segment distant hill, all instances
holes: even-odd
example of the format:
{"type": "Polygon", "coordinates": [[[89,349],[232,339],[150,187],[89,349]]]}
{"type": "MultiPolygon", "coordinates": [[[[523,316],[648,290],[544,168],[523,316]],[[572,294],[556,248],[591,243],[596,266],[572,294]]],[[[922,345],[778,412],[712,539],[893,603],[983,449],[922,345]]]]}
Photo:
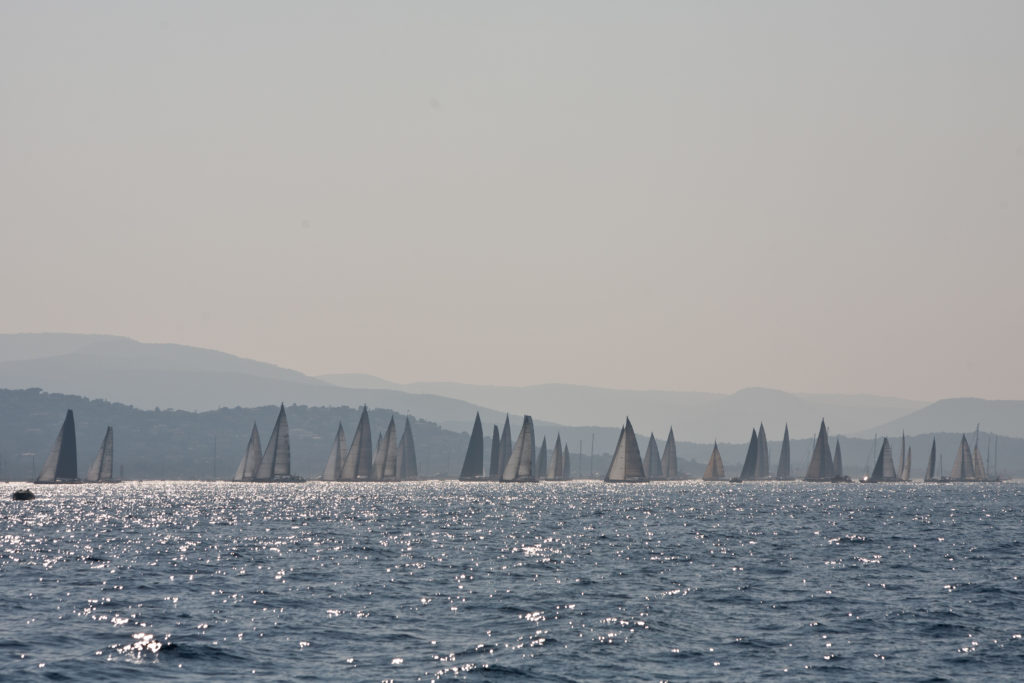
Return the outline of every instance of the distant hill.
{"type": "Polygon", "coordinates": [[[907,415],[861,433],[866,436],[870,433],[896,435],[902,431],[912,434],[925,434],[939,432],[973,433],[978,423],[984,431],[1007,436],[1024,437],[1024,401],[998,400],[988,400],[973,398],[955,398],[941,400],[926,406],[907,415]]]}

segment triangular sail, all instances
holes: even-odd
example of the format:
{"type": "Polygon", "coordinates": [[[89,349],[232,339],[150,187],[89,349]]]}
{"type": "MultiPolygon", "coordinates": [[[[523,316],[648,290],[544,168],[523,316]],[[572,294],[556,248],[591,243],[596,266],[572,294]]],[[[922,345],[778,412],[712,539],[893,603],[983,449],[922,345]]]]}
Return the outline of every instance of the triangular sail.
{"type": "Polygon", "coordinates": [[[898,477],[901,480],[905,479],[904,475],[906,464],[906,454],[905,431],[901,435],[901,445],[899,467],[897,471],[898,477]]]}
{"type": "Polygon", "coordinates": [[[741,480],[757,479],[757,465],[758,439],[756,430],[752,429],[751,438],[741,472],[740,477],[741,480]]]}
{"type": "Polygon", "coordinates": [[[494,425],[491,441],[491,449],[488,474],[491,480],[498,480],[500,476],[501,444],[501,437],[497,426],[494,425]]]}
{"type": "Polygon", "coordinates": [[[354,437],[344,462],[341,479],[346,481],[371,479],[372,473],[372,438],[367,409],[364,405],[354,437]]]}
{"type": "Polygon", "coordinates": [[[545,477],[551,480],[561,480],[563,477],[564,466],[563,457],[563,448],[560,435],[557,435],[555,444],[545,477]]]}
{"type": "Polygon", "coordinates": [[[761,479],[767,479],[770,475],[770,462],[766,435],[763,423],[761,423],[758,433],[757,466],[756,467],[756,478],[761,479]]]}
{"type": "Polygon", "coordinates": [[[291,477],[290,466],[290,445],[288,425],[284,405],[282,403],[272,432],[258,469],[255,479],[267,481],[279,478],[287,478],[291,477]]]}
{"type": "Polygon", "coordinates": [[[482,426],[479,413],[477,413],[471,434],[469,443],[461,472],[460,473],[460,479],[475,479],[483,477],[483,437],[482,426]]]}
{"type": "Polygon", "coordinates": [[[544,437],[540,448],[537,455],[536,464],[536,471],[538,480],[539,478],[546,477],[548,465],[548,459],[546,437],[544,437]]]}
{"type": "Polygon", "coordinates": [[[402,435],[399,443],[400,461],[398,476],[400,480],[418,479],[418,467],[415,449],[414,440],[410,419],[406,417],[402,435]]]}
{"type": "Polygon", "coordinates": [[[674,480],[679,478],[676,444],[673,430],[671,426],[661,458],[665,479],[674,480]]]}
{"type": "Polygon", "coordinates": [[[706,481],[715,481],[725,479],[724,466],[716,440],[712,452],[702,478],[706,481]]]}
{"type": "Polygon", "coordinates": [[[379,451],[379,462],[375,463],[375,479],[380,481],[384,480],[391,481],[398,479],[398,461],[399,455],[397,434],[393,415],[384,434],[379,451]]]}
{"type": "Polygon", "coordinates": [[[504,472],[507,465],[508,461],[512,454],[512,445],[511,430],[509,416],[506,414],[506,419],[502,430],[501,439],[499,478],[504,472]]]}
{"type": "Polygon", "coordinates": [[[85,481],[95,482],[110,481],[113,479],[113,436],[112,427],[108,426],[102,443],[97,456],[87,473],[85,481]]]}
{"type": "Polygon", "coordinates": [[[835,452],[833,460],[833,477],[843,477],[843,468],[840,443],[837,438],[835,449],[835,452]]]}
{"type": "Polygon", "coordinates": [[[76,433],[73,412],[69,409],[50,454],[41,471],[36,481],[40,483],[63,481],[74,481],[78,479],[77,468],[77,454],[76,433]]]}
{"type": "Polygon", "coordinates": [[[525,414],[522,427],[502,475],[501,480],[505,482],[528,481],[536,481],[532,469],[535,452],[535,440],[533,422],[531,416],[525,414]]]}
{"type": "Polygon", "coordinates": [[[339,420],[338,428],[332,444],[327,463],[324,471],[323,480],[328,481],[337,481],[341,480],[342,469],[347,451],[346,440],[342,424],[339,420]]]}
{"type": "Polygon", "coordinates": [[[869,478],[869,482],[890,482],[898,480],[893,460],[891,446],[886,436],[883,442],[872,473],[869,478]]]}
{"type": "Polygon", "coordinates": [[[605,478],[605,482],[643,482],[648,480],[645,473],[634,431],[628,417],[625,425],[621,431],[617,446],[605,478]]]}
{"type": "Polygon", "coordinates": [[[834,475],[834,465],[828,440],[827,432],[824,420],[822,420],[810,463],[805,477],[805,481],[830,481],[834,475]]]}
{"type": "Polygon", "coordinates": [[[790,456],[790,441],[788,429],[788,424],[786,424],[783,440],[779,456],[777,475],[777,479],[782,480],[787,480],[791,479],[790,456]]]}
{"type": "Polygon", "coordinates": [[[909,481],[911,477],[912,450],[912,446],[908,446],[907,451],[906,458],[903,469],[902,469],[900,478],[904,481],[909,481]]]}
{"type": "Polygon", "coordinates": [[[976,437],[973,453],[973,458],[972,462],[975,479],[981,481],[985,481],[986,477],[983,461],[981,457],[980,451],[976,437]]]}
{"type": "Polygon", "coordinates": [[[262,456],[262,447],[256,423],[254,422],[245,454],[233,478],[234,481],[253,481],[257,473],[262,456]]]}
{"type": "Polygon", "coordinates": [[[936,449],[936,442],[934,437],[924,477],[924,481],[928,482],[935,481],[936,449]]]}
{"type": "Polygon", "coordinates": [[[953,464],[953,468],[950,475],[950,479],[956,481],[970,481],[975,479],[975,474],[973,464],[973,455],[965,435],[964,435],[953,464]]]}
{"type": "Polygon", "coordinates": [[[650,436],[644,459],[644,469],[649,480],[659,480],[664,479],[658,447],[653,432],[650,436]]]}

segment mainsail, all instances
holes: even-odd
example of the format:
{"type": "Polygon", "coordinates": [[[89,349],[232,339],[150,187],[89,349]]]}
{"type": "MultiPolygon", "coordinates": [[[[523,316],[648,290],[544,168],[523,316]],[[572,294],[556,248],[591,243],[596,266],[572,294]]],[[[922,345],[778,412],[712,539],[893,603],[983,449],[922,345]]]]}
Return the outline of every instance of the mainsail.
{"type": "Polygon", "coordinates": [[[367,409],[364,405],[353,440],[350,446],[343,465],[341,479],[346,481],[371,479],[372,473],[372,453],[371,432],[367,409]]]}
{"type": "Polygon", "coordinates": [[[830,481],[834,476],[834,468],[825,422],[822,420],[810,463],[804,481],[830,481]]]}
{"type": "Polygon", "coordinates": [[[253,481],[258,470],[262,455],[262,447],[256,423],[254,422],[249,441],[244,455],[233,478],[234,481],[253,481]]]}
{"type": "Polygon", "coordinates": [[[399,449],[400,455],[398,476],[400,480],[418,479],[418,468],[413,435],[410,420],[407,416],[404,425],[402,436],[399,442],[399,449]]]}
{"type": "Polygon", "coordinates": [[[489,467],[488,473],[491,480],[498,480],[500,473],[501,447],[501,440],[498,428],[495,424],[493,428],[493,432],[491,440],[491,449],[489,467]]]}
{"type": "Polygon", "coordinates": [[[509,417],[507,414],[503,428],[501,438],[499,477],[504,474],[508,461],[512,454],[512,444],[510,422],[509,417]]]}
{"type": "Polygon", "coordinates": [[[382,443],[379,449],[379,460],[374,463],[374,478],[379,481],[393,481],[398,479],[398,462],[399,458],[398,439],[394,422],[394,416],[392,416],[384,435],[382,443]]]}
{"type": "Polygon", "coordinates": [[[538,480],[539,478],[546,477],[548,466],[548,459],[546,437],[544,437],[540,448],[538,452],[536,463],[537,463],[536,470],[538,480]]]}
{"type": "Polygon", "coordinates": [[[660,457],[657,444],[653,432],[650,436],[644,459],[644,469],[649,480],[660,480],[664,479],[660,457]]]}
{"type": "Polygon", "coordinates": [[[907,449],[906,459],[902,470],[900,478],[904,481],[909,481],[911,477],[912,448],[912,446],[908,446],[907,449]]]}
{"type": "Polygon", "coordinates": [[[777,475],[777,479],[782,480],[791,480],[790,465],[790,441],[787,422],[785,427],[784,436],[779,457],[777,475]]]}
{"type": "Polygon", "coordinates": [[[277,419],[258,469],[255,479],[265,481],[291,478],[290,465],[290,446],[288,425],[284,406],[282,402],[277,419]]]}
{"type": "Polygon", "coordinates": [[[531,416],[525,414],[522,427],[502,474],[501,481],[506,482],[515,482],[536,481],[532,468],[535,452],[535,440],[533,422],[531,416]]]}
{"type": "Polygon", "coordinates": [[[901,447],[898,474],[898,478],[901,480],[905,479],[904,474],[906,462],[906,455],[905,432],[901,433],[901,447]]]}
{"type": "Polygon", "coordinates": [[[628,418],[625,425],[620,432],[620,436],[608,471],[605,478],[605,482],[643,482],[648,481],[643,465],[633,428],[628,418]]]}
{"type": "Polygon", "coordinates": [[[972,462],[975,478],[980,481],[985,481],[987,478],[980,452],[979,445],[980,424],[976,431],[972,462]]]}
{"type": "Polygon", "coordinates": [[[758,433],[758,441],[757,456],[756,479],[766,479],[770,477],[770,462],[767,441],[763,423],[761,422],[758,433]]]}
{"type": "MultiPolygon", "coordinates": [[[[347,451],[346,440],[342,424],[339,420],[338,428],[332,444],[329,456],[323,476],[323,481],[337,481],[341,480],[342,469],[347,451]]],[[[258,433],[256,437],[258,441],[258,433]]]]}
{"type": "Polygon", "coordinates": [[[752,429],[751,439],[741,471],[739,479],[744,480],[757,479],[758,438],[757,432],[752,429]]]}
{"type": "Polygon", "coordinates": [[[702,478],[706,481],[715,481],[725,479],[724,466],[716,440],[712,452],[702,478]]]}
{"type": "Polygon", "coordinates": [[[547,479],[552,480],[563,480],[564,468],[563,448],[560,436],[558,433],[552,455],[545,473],[547,479]]]}
{"type": "Polygon", "coordinates": [[[887,437],[885,437],[878,456],[872,473],[868,480],[873,483],[898,481],[898,477],[896,473],[892,455],[892,449],[887,437]]]}
{"type": "Polygon", "coordinates": [[[483,477],[483,439],[482,426],[479,413],[477,413],[471,434],[469,443],[460,476],[461,480],[469,480],[478,479],[483,477]]]}
{"type": "Polygon", "coordinates": [[[843,477],[843,468],[840,443],[837,437],[837,439],[833,461],[833,477],[843,477]]]}
{"type": "Polygon", "coordinates": [[[976,479],[976,475],[973,464],[973,456],[965,435],[963,435],[962,440],[953,464],[953,468],[950,475],[950,480],[957,481],[971,481],[976,479]]]}
{"type": "Polygon", "coordinates": [[[665,477],[666,479],[673,480],[678,479],[679,475],[678,468],[676,444],[673,430],[671,426],[661,458],[665,477]]]}
{"type": "Polygon", "coordinates": [[[112,427],[108,426],[96,459],[91,466],[86,476],[86,481],[95,482],[108,482],[113,480],[113,438],[112,427]]]}
{"type": "Polygon", "coordinates": [[[73,413],[69,408],[50,454],[41,471],[36,483],[54,483],[62,481],[77,481],[77,451],[75,425],[73,413]]]}
{"type": "Polygon", "coordinates": [[[929,482],[936,480],[935,474],[936,456],[936,442],[934,437],[924,477],[924,481],[929,482]]]}

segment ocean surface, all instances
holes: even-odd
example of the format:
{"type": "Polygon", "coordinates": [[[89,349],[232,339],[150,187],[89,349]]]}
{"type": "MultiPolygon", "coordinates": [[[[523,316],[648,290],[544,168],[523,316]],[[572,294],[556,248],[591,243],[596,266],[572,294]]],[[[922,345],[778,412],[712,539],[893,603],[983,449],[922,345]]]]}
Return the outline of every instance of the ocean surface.
{"type": "Polygon", "coordinates": [[[105,485],[31,486],[40,498],[23,503],[9,500],[15,484],[0,484],[0,678],[222,680],[257,676],[271,680],[497,680],[527,676],[544,680],[639,679],[1021,680],[1024,676],[1024,486],[1018,483],[861,485],[685,482],[632,485],[576,482],[511,485],[448,482],[257,484],[152,482],[105,485]]]}

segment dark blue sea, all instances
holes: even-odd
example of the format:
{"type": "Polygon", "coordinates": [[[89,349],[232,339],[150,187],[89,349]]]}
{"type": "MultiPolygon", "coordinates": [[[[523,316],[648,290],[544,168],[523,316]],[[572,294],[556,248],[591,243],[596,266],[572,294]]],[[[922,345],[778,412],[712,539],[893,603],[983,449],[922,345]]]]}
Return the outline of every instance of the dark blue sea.
{"type": "Polygon", "coordinates": [[[253,484],[152,482],[105,485],[33,486],[37,501],[12,502],[13,484],[0,485],[0,678],[82,680],[265,678],[271,680],[497,680],[528,677],[546,680],[682,679],[945,680],[1024,678],[1024,486],[1018,483],[854,485],[787,483],[736,484],[688,482],[636,485],[578,482],[513,485],[436,482],[385,484],[253,484]]]}

